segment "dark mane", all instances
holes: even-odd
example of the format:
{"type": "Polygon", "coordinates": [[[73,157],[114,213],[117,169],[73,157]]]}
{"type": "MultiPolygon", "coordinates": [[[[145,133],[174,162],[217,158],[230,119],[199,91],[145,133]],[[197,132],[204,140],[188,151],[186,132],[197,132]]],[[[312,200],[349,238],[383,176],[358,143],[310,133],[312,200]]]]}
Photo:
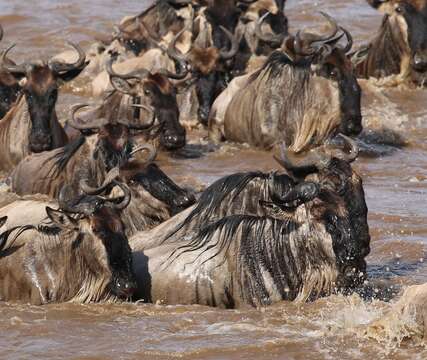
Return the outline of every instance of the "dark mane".
{"type": "Polygon", "coordinates": [[[64,170],[70,160],[73,156],[80,148],[85,142],[86,138],[82,135],[76,139],[63,147],[61,149],[58,153],[54,155],[55,162],[54,162],[58,172],[60,172],[64,170]]]}
{"type": "Polygon", "coordinates": [[[217,211],[221,204],[227,196],[234,192],[233,196],[230,200],[231,203],[244,189],[250,181],[256,178],[266,178],[270,175],[259,172],[249,172],[247,173],[238,173],[221,178],[208,187],[201,195],[195,208],[182,223],[175,228],[172,232],[167,235],[163,241],[167,241],[166,240],[191,223],[195,218],[203,213],[205,219],[210,217],[217,211]]]}
{"type": "Polygon", "coordinates": [[[238,267],[237,273],[242,277],[237,281],[242,283],[241,296],[254,306],[270,304],[270,299],[261,267],[268,271],[283,299],[293,299],[299,294],[303,275],[299,270],[306,265],[304,259],[294,259],[288,235],[298,229],[298,225],[290,219],[280,220],[267,217],[262,217],[243,215],[233,215],[222,219],[202,229],[197,235],[202,240],[196,245],[192,245],[193,241],[176,249],[168,258],[170,264],[185,253],[202,250],[193,261],[195,261],[212,249],[216,249],[214,253],[202,261],[202,265],[222,254],[223,258],[217,267],[221,266],[227,259],[227,251],[233,244],[237,247],[236,252],[237,256],[235,260],[238,267]],[[219,238],[214,242],[214,234],[218,234],[219,238]],[[301,262],[299,266],[295,265],[297,261],[301,262]]]}
{"type": "Polygon", "coordinates": [[[274,50],[269,56],[265,62],[262,67],[261,67],[255,72],[250,76],[249,82],[253,81],[263,72],[268,69],[272,70],[271,76],[275,76],[280,73],[281,69],[284,65],[289,65],[294,67],[303,68],[309,69],[308,66],[309,62],[306,58],[297,62],[293,62],[284,52],[279,50],[274,50]]]}
{"type": "Polygon", "coordinates": [[[383,18],[382,23],[377,35],[369,44],[369,48],[367,56],[363,62],[357,66],[357,71],[360,76],[368,77],[373,76],[375,77],[380,76],[388,76],[394,74],[398,74],[400,71],[400,63],[402,56],[402,52],[397,43],[397,41],[394,37],[392,28],[388,20],[389,16],[385,15],[383,18]]]}
{"type": "Polygon", "coordinates": [[[0,256],[6,252],[13,244],[14,241],[25,232],[31,230],[35,230],[40,233],[50,236],[54,236],[60,234],[61,230],[58,226],[54,225],[43,225],[41,224],[36,226],[30,225],[17,226],[9,229],[0,234],[0,256]],[[17,231],[10,242],[8,247],[5,247],[8,241],[11,234],[15,232],[17,231]]]}

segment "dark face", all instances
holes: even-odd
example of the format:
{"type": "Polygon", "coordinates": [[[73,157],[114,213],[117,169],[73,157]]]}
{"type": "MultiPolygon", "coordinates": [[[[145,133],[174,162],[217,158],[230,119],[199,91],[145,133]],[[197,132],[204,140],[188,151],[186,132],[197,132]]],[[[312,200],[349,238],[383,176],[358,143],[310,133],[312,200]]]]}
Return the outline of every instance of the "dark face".
{"type": "Polygon", "coordinates": [[[5,71],[0,71],[0,119],[4,117],[4,116],[9,110],[19,95],[21,89],[19,85],[17,80],[9,73],[5,71]]]}
{"type": "Polygon", "coordinates": [[[52,149],[52,137],[51,120],[55,111],[55,107],[58,95],[58,88],[55,76],[48,66],[38,66],[32,65],[27,75],[27,80],[23,88],[23,92],[25,96],[31,120],[32,126],[30,137],[30,150],[36,153],[52,149]]]}
{"type": "Polygon", "coordinates": [[[185,146],[186,142],[186,133],[185,128],[179,123],[179,111],[176,99],[176,92],[169,80],[164,75],[156,74],[150,76],[143,84],[144,97],[146,97],[154,108],[156,113],[156,117],[158,120],[161,127],[160,134],[160,143],[163,148],[170,151],[179,149],[185,146]]]}
{"type": "Polygon", "coordinates": [[[361,99],[361,89],[354,74],[351,62],[341,50],[336,48],[326,59],[319,74],[337,83],[339,91],[339,96],[341,119],[340,132],[348,136],[358,136],[362,130],[361,99]]]}
{"type": "Polygon", "coordinates": [[[370,240],[369,229],[367,219],[367,209],[362,182],[359,176],[353,172],[350,165],[345,161],[334,159],[328,169],[319,173],[319,182],[323,185],[319,198],[330,204],[324,209],[323,207],[321,215],[326,224],[326,229],[331,235],[339,273],[337,284],[338,288],[345,289],[352,289],[362,284],[366,277],[366,263],[364,259],[370,252],[370,240]]]}
{"type": "Polygon", "coordinates": [[[207,20],[211,26],[212,30],[212,34],[213,44],[217,49],[226,48],[230,48],[230,40],[220,28],[222,25],[233,33],[238,23],[239,18],[242,11],[236,7],[233,1],[221,0],[216,0],[213,4],[206,9],[205,14],[207,20]]]}
{"type": "Polygon", "coordinates": [[[119,167],[125,164],[129,160],[132,147],[129,135],[129,131],[127,127],[121,124],[113,125],[109,124],[100,129],[99,136],[99,140],[95,157],[96,156],[102,156],[107,171],[108,171],[115,167],[119,167]]]}
{"type": "Polygon", "coordinates": [[[150,164],[131,178],[132,183],[141,184],[145,190],[149,192],[154,197],[168,205],[172,216],[187,208],[195,203],[195,197],[186,190],[181,188],[160,169],[154,164],[150,164]]]}
{"type": "Polygon", "coordinates": [[[108,207],[103,207],[94,214],[90,219],[91,227],[94,234],[102,241],[108,256],[108,262],[112,275],[112,279],[110,285],[110,289],[112,293],[121,298],[130,298],[136,289],[136,281],[132,265],[132,255],[128,240],[124,232],[124,228],[119,215],[116,211],[108,207]]]}
{"type": "Polygon", "coordinates": [[[198,79],[196,83],[196,92],[198,100],[199,105],[198,112],[198,116],[199,120],[202,124],[207,125],[210,111],[211,108],[215,99],[219,94],[224,87],[225,89],[225,83],[223,77],[220,73],[215,71],[205,75],[198,73],[198,79]]]}

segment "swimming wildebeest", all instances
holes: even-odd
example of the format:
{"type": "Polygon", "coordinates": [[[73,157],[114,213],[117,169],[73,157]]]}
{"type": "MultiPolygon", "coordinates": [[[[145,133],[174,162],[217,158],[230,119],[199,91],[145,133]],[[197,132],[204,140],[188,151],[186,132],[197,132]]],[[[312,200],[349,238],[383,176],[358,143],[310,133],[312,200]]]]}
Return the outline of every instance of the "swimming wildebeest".
{"type": "Polygon", "coordinates": [[[78,53],[78,60],[72,64],[67,64],[55,61],[24,63],[20,65],[14,65],[5,59],[11,47],[3,53],[0,68],[8,72],[20,81],[23,93],[0,123],[0,151],[2,155],[0,163],[0,169],[7,170],[11,169],[22,159],[30,153],[37,153],[57,148],[65,145],[68,140],[63,128],[58,121],[55,108],[58,95],[58,89],[62,82],[70,81],[79,75],[85,66],[85,54],[79,46],[70,43],[78,53]]]}
{"type": "Polygon", "coordinates": [[[220,30],[228,40],[230,47],[226,49],[216,47],[213,42],[207,42],[199,46],[195,41],[187,54],[181,54],[176,48],[175,44],[185,30],[185,29],[176,35],[169,45],[168,50],[169,57],[182,64],[185,70],[189,71],[191,76],[186,82],[195,84],[186,91],[194,93],[197,99],[191,99],[198,102],[197,116],[199,121],[203,124],[207,124],[210,109],[215,98],[225,87],[228,72],[226,62],[234,57],[238,50],[238,44],[236,36],[222,25],[219,25],[220,30]]]}
{"type": "Polygon", "coordinates": [[[269,149],[283,140],[286,145],[296,151],[301,151],[307,147],[319,145],[338,132],[348,135],[358,135],[361,131],[361,91],[354,74],[351,62],[346,55],[352,46],[352,38],[348,31],[337,25],[333,19],[325,14],[331,26],[331,31],[326,35],[320,35],[307,32],[299,32],[294,36],[289,36],[284,42],[281,50],[273,52],[262,68],[250,75],[226,97],[226,103],[219,105],[226,110],[219,113],[212,111],[209,127],[211,138],[218,141],[222,138],[229,140],[248,143],[253,146],[269,149]],[[343,38],[347,39],[344,47],[337,43],[343,38]]]}
{"type": "Polygon", "coordinates": [[[372,77],[381,78],[393,75],[397,75],[401,81],[408,79],[422,85],[425,80],[425,73],[427,69],[427,2],[423,0],[368,0],[369,4],[380,11],[385,14],[380,28],[377,34],[372,41],[354,54],[353,58],[358,76],[366,78],[372,77]]]}
{"type": "Polygon", "coordinates": [[[119,198],[109,198],[85,195],[77,199],[59,198],[60,210],[54,210],[49,202],[33,200],[15,202],[0,210],[4,219],[14,223],[19,222],[22,216],[29,213],[40,214],[45,211],[45,220],[38,222],[3,228],[0,237],[0,300],[29,302],[33,304],[41,304],[70,301],[87,303],[88,302],[114,300],[120,298],[128,299],[133,293],[136,286],[132,265],[131,251],[120,216],[121,211],[130,203],[130,190],[123,184],[117,183],[125,195],[119,198]]]}
{"type": "Polygon", "coordinates": [[[170,304],[199,304],[231,308],[247,305],[262,306],[283,300],[299,300],[314,299],[337,290],[348,291],[362,284],[366,275],[366,263],[364,259],[369,252],[370,239],[367,218],[367,210],[361,178],[353,171],[349,162],[357,156],[353,144],[351,156],[328,145],[299,154],[284,149],[281,163],[294,178],[285,175],[254,173],[233,175],[220,180],[205,191],[198,204],[148,232],[138,233],[129,240],[134,253],[134,263],[138,286],[138,296],[148,301],[170,304]]]}
{"type": "Polygon", "coordinates": [[[171,72],[166,69],[161,69],[152,73],[145,69],[140,69],[123,74],[114,71],[112,66],[113,58],[107,63],[107,71],[109,75],[109,79],[114,89],[110,94],[105,97],[101,105],[85,114],[79,117],[83,119],[105,118],[113,122],[118,118],[125,119],[133,126],[141,126],[144,122],[143,112],[131,106],[132,104],[149,106],[153,108],[155,112],[156,138],[159,141],[155,144],[166,150],[171,151],[179,149],[185,146],[186,142],[186,133],[185,128],[179,123],[179,110],[176,97],[176,89],[168,78],[182,78],[182,75],[171,72]]]}
{"type": "MultiPolygon", "coordinates": [[[[20,93],[21,89],[19,85],[19,82],[10,72],[0,68],[0,119],[4,117],[18,97],[20,93]]],[[[0,24],[0,43],[2,39],[4,34],[3,29],[0,24]]],[[[14,63],[9,60],[6,60],[9,64],[14,65],[14,63]]]]}
{"type": "MultiPolygon", "coordinates": [[[[97,134],[90,136],[82,136],[62,148],[39,154],[33,154],[24,159],[14,170],[11,175],[11,190],[20,195],[35,194],[45,194],[53,198],[57,197],[64,184],[70,184],[75,190],[77,196],[80,189],[98,189],[106,181],[114,168],[119,168],[121,178],[131,187],[132,199],[130,206],[124,210],[123,217],[127,231],[131,233],[153,226],[167,219],[171,216],[193,204],[195,200],[192,194],[178,186],[152,162],[155,156],[155,149],[148,145],[135,146],[130,131],[129,126],[126,122],[111,124],[107,119],[94,119],[90,122],[80,123],[75,118],[74,126],[84,131],[97,131],[97,134]],[[133,160],[133,154],[137,151],[149,151],[148,159],[144,161],[133,160]]],[[[78,105],[72,111],[78,110],[82,106],[78,105]]]]}

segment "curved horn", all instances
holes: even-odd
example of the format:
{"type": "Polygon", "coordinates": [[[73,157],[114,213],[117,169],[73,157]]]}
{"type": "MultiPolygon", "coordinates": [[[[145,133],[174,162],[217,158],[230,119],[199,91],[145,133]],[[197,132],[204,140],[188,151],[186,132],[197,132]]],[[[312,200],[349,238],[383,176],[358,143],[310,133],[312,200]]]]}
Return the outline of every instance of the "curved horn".
{"type": "Polygon", "coordinates": [[[189,72],[189,68],[187,58],[176,50],[176,43],[180,37],[186,30],[185,26],[181,31],[177,33],[170,43],[167,49],[167,55],[173,60],[177,61],[179,65],[179,68],[185,70],[181,73],[172,73],[165,69],[161,71],[164,75],[172,79],[181,80],[185,78],[189,72]]]}
{"type": "Polygon", "coordinates": [[[10,61],[7,57],[8,52],[13,49],[16,45],[17,44],[14,44],[10,46],[3,52],[1,59],[1,68],[11,73],[23,75],[25,75],[27,71],[27,66],[25,63],[20,65],[14,65],[12,61],[10,61]]]}
{"type": "Polygon", "coordinates": [[[231,46],[229,50],[227,51],[221,49],[220,52],[220,56],[223,60],[227,60],[232,58],[237,54],[238,50],[238,41],[237,39],[229,30],[222,26],[220,26],[220,29],[226,34],[230,41],[231,42],[231,46]]]}
{"type": "Polygon", "coordinates": [[[148,76],[150,73],[148,70],[144,69],[133,71],[127,74],[119,74],[114,71],[112,66],[114,61],[113,57],[110,57],[106,64],[106,70],[110,77],[110,78],[114,77],[119,78],[124,80],[137,79],[141,79],[141,80],[148,76]]]}
{"type": "Polygon", "coordinates": [[[289,149],[285,149],[282,145],[281,150],[281,154],[280,158],[274,155],[274,159],[282,166],[287,170],[294,172],[302,171],[306,171],[314,168],[319,170],[324,168],[328,166],[331,160],[332,156],[325,154],[322,146],[299,154],[289,149]]]}
{"type": "Polygon", "coordinates": [[[294,47],[296,52],[301,55],[306,56],[314,55],[315,49],[312,48],[312,44],[317,43],[325,43],[329,41],[336,41],[335,37],[339,29],[336,21],[329,15],[323,12],[320,12],[321,15],[326,18],[332,29],[328,35],[322,35],[310,33],[301,33],[301,31],[298,31],[295,37],[294,47]]]}
{"type": "Polygon", "coordinates": [[[265,13],[261,18],[259,18],[256,24],[255,31],[256,36],[261,40],[265,42],[276,44],[280,44],[283,42],[284,38],[284,34],[277,34],[269,33],[267,34],[262,32],[262,28],[261,27],[263,22],[268,15],[270,15],[270,12],[265,13]]]}
{"type": "Polygon", "coordinates": [[[106,200],[111,204],[108,205],[114,209],[118,210],[122,210],[126,208],[129,204],[131,200],[131,192],[128,186],[125,184],[114,179],[113,184],[119,186],[123,192],[124,194],[123,200],[120,203],[116,204],[113,202],[118,199],[116,198],[106,200]]]}
{"type": "Polygon", "coordinates": [[[78,59],[75,63],[71,64],[64,63],[56,60],[51,60],[48,62],[50,69],[56,73],[59,73],[66,72],[78,69],[81,69],[85,64],[86,59],[86,55],[82,48],[78,45],[72,42],[68,41],[67,42],[68,45],[75,49],[78,55],[78,59]]]}
{"type": "Polygon", "coordinates": [[[359,147],[356,141],[353,139],[341,133],[339,135],[342,137],[349,147],[349,153],[346,153],[340,149],[335,149],[331,152],[332,156],[348,162],[350,163],[356,160],[358,156],[359,152],[359,147]]]}
{"type": "Polygon", "coordinates": [[[70,213],[81,214],[87,216],[91,216],[98,209],[104,205],[105,201],[103,198],[96,196],[87,196],[83,197],[80,195],[75,193],[70,185],[64,185],[60,191],[58,198],[58,204],[60,209],[64,212],[70,213]]]}
{"type": "Polygon", "coordinates": [[[91,105],[88,104],[75,104],[71,109],[71,114],[70,119],[68,122],[69,125],[74,128],[78,130],[86,130],[99,128],[109,123],[108,119],[104,118],[97,119],[90,122],[81,123],[75,118],[76,112],[83,108],[91,105]]]}
{"type": "Polygon", "coordinates": [[[353,40],[352,36],[349,31],[344,28],[340,26],[340,28],[343,32],[345,35],[347,42],[346,46],[343,48],[343,52],[346,54],[350,51],[353,45],[353,40]]]}
{"type": "Polygon", "coordinates": [[[149,144],[144,144],[142,145],[137,147],[131,152],[131,156],[138,152],[144,151],[148,151],[148,158],[146,159],[146,163],[151,163],[155,159],[157,155],[157,151],[155,147],[153,145],[149,144]]]}
{"type": "Polygon", "coordinates": [[[91,186],[87,183],[87,180],[83,179],[79,182],[79,185],[83,192],[88,195],[99,195],[103,193],[112,183],[114,181],[119,177],[120,173],[119,168],[115,167],[108,172],[103,183],[100,187],[95,188],[91,186]]]}
{"type": "Polygon", "coordinates": [[[154,109],[151,107],[139,104],[131,104],[130,107],[140,108],[148,111],[152,113],[152,118],[149,124],[143,125],[137,125],[131,124],[127,121],[122,120],[118,120],[118,123],[122,123],[121,124],[126,126],[131,129],[138,130],[146,130],[150,129],[154,126],[155,120],[156,118],[154,109]]]}

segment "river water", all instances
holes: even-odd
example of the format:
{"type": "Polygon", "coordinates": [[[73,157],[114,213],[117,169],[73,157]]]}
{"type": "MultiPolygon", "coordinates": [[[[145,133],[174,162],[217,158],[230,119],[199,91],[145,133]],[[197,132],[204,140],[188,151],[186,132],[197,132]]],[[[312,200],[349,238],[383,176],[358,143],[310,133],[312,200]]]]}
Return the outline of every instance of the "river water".
{"type": "MultiPolygon", "coordinates": [[[[178,358],[201,359],[401,359],[427,359],[425,345],[413,336],[412,318],[401,318],[390,324],[387,333],[367,333],[367,324],[389,310],[391,304],[378,300],[366,303],[357,297],[332,296],[312,303],[302,304],[283,303],[263,309],[221,310],[197,306],[161,306],[140,304],[102,305],[61,304],[38,307],[19,304],[0,304],[0,359],[149,359],[178,358]]],[[[427,91],[406,88],[380,88],[375,81],[362,83],[364,92],[363,105],[368,139],[379,135],[390,144],[403,143],[404,147],[374,146],[375,151],[385,153],[380,157],[365,156],[356,161],[355,167],[364,179],[372,240],[368,265],[369,275],[378,285],[376,289],[393,286],[397,289],[411,284],[427,282],[426,252],[427,246],[427,91]]],[[[47,57],[64,50],[64,40],[74,40],[87,48],[95,35],[110,32],[113,24],[126,15],[137,13],[144,8],[144,1],[94,0],[40,0],[36,1],[0,0],[0,21],[6,30],[2,48],[14,42],[18,44],[11,57],[18,60],[47,57]]],[[[221,176],[239,171],[276,169],[270,154],[227,143],[219,150],[194,159],[160,156],[159,164],[177,181],[189,184],[209,184],[221,176]]],[[[357,44],[371,37],[381,22],[381,17],[362,0],[288,0],[287,13],[292,30],[321,21],[317,11],[323,10],[334,16],[351,31],[357,44]]],[[[63,117],[70,104],[84,96],[69,89],[61,92],[59,108],[63,117]]],[[[200,134],[193,134],[189,151],[196,154],[206,143],[198,140],[200,134]]]]}

